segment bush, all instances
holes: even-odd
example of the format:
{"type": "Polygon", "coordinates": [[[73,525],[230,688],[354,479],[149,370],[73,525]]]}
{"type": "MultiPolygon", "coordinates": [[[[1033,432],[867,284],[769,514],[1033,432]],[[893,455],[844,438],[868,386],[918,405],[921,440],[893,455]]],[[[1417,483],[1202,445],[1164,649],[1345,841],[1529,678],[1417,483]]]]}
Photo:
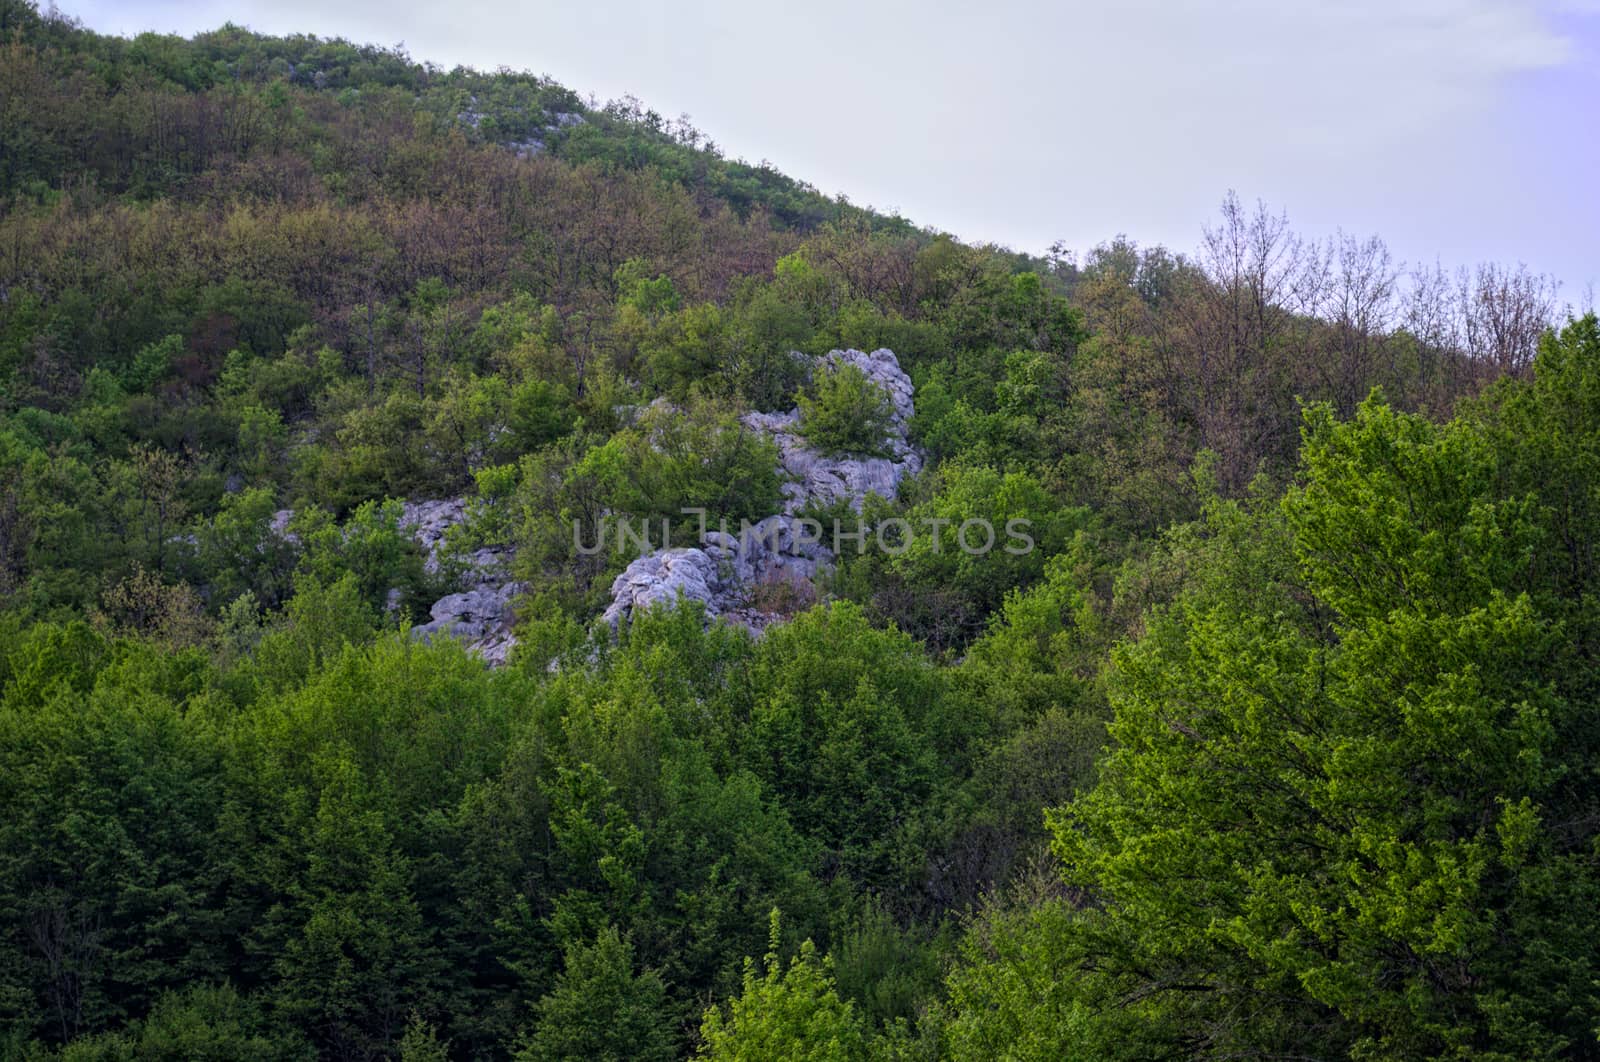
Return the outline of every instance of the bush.
{"type": "Polygon", "coordinates": [[[801,432],[813,447],[830,455],[853,454],[871,456],[886,455],[885,440],[892,422],[892,404],[888,394],[855,365],[841,364],[820,369],[813,378],[810,395],[802,394],[799,399],[801,432]]]}

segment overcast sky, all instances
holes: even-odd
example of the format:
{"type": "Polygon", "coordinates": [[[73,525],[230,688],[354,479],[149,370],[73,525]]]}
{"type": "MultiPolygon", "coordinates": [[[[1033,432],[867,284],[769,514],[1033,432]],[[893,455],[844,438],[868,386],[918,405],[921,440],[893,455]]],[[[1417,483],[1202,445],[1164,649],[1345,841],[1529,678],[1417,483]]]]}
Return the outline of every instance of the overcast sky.
{"type": "Polygon", "coordinates": [[[102,32],[194,32],[232,21],[266,33],[306,32],[405,47],[419,61],[540,71],[600,101],[630,93],[668,117],[686,113],[731,156],[770,161],[794,177],[958,235],[1038,252],[1059,239],[1080,250],[1116,234],[1191,251],[1227,189],[1285,210],[1303,234],[1378,233],[1407,261],[1524,263],[1563,281],[1563,297],[1579,302],[1600,279],[1600,0],[1007,0],[899,3],[835,0],[767,5],[731,0],[595,0],[566,4],[452,0],[58,0],[62,9],[102,32]]]}

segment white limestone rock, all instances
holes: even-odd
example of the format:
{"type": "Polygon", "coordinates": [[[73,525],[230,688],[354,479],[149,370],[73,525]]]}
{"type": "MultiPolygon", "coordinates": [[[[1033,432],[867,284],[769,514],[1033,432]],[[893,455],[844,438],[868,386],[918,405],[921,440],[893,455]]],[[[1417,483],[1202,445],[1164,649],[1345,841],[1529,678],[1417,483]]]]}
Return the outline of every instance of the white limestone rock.
{"type": "Polygon", "coordinates": [[[832,569],[832,552],[819,540],[819,528],[787,514],[777,514],[738,530],[708,530],[702,537],[700,547],[659,550],[637,558],[617,577],[612,586],[612,603],[601,617],[613,627],[635,610],[685,600],[699,602],[710,616],[728,616],[758,630],[770,618],[751,608],[752,592],[762,585],[783,582],[798,587],[826,574],[832,569]]]}
{"type": "Polygon", "coordinates": [[[830,457],[808,447],[799,432],[799,411],[746,413],[744,425],[774,439],[786,478],[782,511],[746,529],[720,528],[705,532],[698,548],[662,550],[637,558],[612,584],[612,602],[602,616],[613,628],[635,609],[682,598],[701,602],[709,617],[722,616],[758,631],[777,617],[751,606],[756,589],[775,582],[806,587],[832,570],[834,557],[822,530],[795,515],[804,508],[847,502],[858,512],[869,492],[893,499],[903,479],[920,473],[924,459],[907,441],[907,429],[914,413],[913,386],[892,351],[881,349],[869,354],[854,350],[829,352],[818,364],[854,364],[887,393],[891,402],[891,423],[884,457],[830,457]]]}
{"type": "Polygon", "coordinates": [[[681,598],[699,602],[710,610],[722,587],[717,564],[706,551],[696,548],[677,548],[656,551],[636,559],[613,581],[612,602],[601,617],[613,627],[635,609],[646,609],[658,603],[670,605],[681,598]]]}
{"type": "MultiPolygon", "coordinates": [[[[515,620],[513,604],[525,587],[509,579],[509,550],[487,546],[469,554],[460,576],[464,591],[442,597],[430,608],[430,622],[411,628],[413,637],[428,641],[437,636],[453,636],[492,665],[504,665],[516,641],[512,632],[515,620]]],[[[439,573],[443,548],[450,528],[466,521],[468,502],[463,498],[403,501],[398,526],[409,531],[424,552],[424,569],[431,575],[439,573]]],[[[269,525],[273,533],[288,542],[299,541],[288,529],[295,512],[287,509],[274,512],[269,525]]],[[[392,589],[386,599],[386,613],[399,608],[399,592],[392,589]]]]}
{"type": "Polygon", "coordinates": [[[439,552],[450,528],[464,522],[466,514],[466,498],[402,501],[399,527],[411,530],[412,535],[424,549],[430,572],[437,570],[439,552]]]}
{"type": "MultiPolygon", "coordinates": [[[[515,622],[514,601],[526,588],[508,578],[509,556],[506,550],[491,547],[478,549],[468,556],[461,577],[464,591],[437,600],[430,610],[431,622],[412,628],[412,636],[426,640],[442,635],[456,638],[492,665],[504,665],[516,641],[513,632],[515,622]]],[[[465,498],[403,501],[399,526],[408,529],[424,551],[424,569],[433,575],[440,571],[441,553],[450,529],[466,521],[468,504],[465,498]]]]}
{"type": "Polygon", "coordinates": [[[525,588],[519,583],[508,582],[449,595],[434,603],[430,611],[431,622],[410,628],[412,637],[429,642],[440,636],[455,638],[491,665],[504,665],[516,643],[513,632],[514,618],[513,601],[525,588]]]}
{"type": "Polygon", "coordinates": [[[770,436],[779,448],[783,469],[790,481],[785,487],[784,512],[792,514],[810,505],[828,507],[847,500],[857,512],[870,492],[885,498],[895,498],[901,481],[922,471],[923,460],[906,439],[909,422],[914,414],[913,385],[892,351],[882,348],[869,354],[854,350],[833,351],[820,360],[820,364],[850,364],[860,368],[869,380],[887,392],[891,403],[891,431],[884,444],[888,457],[828,456],[809,447],[799,430],[799,409],[778,413],[751,413],[742,418],[747,426],[770,436]]]}

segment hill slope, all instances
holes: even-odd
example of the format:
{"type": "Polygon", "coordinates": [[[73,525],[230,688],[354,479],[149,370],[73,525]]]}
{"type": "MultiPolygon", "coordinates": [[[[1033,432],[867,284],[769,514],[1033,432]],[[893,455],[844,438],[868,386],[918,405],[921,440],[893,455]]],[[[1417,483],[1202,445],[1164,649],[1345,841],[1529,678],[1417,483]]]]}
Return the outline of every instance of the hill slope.
{"type": "Polygon", "coordinates": [[[712,1058],[1590,1057],[1596,1016],[1595,695],[1600,329],[1592,316],[1553,330],[1548,287],[1518,270],[1403,275],[1376,239],[1315,245],[1230,196],[1194,259],[1117,239],[1082,256],[1031,260],[834,201],[773,170],[731,161],[633,103],[597,108],[537,76],[439,70],[385,49],[224,29],[192,39],[105,37],[0,0],[0,835],[0,1055],[24,1058],[712,1058]],[[766,628],[759,638],[634,580],[639,549],[603,528],[688,523],[683,511],[774,530],[771,548],[694,532],[699,548],[646,560],[766,628]],[[489,633],[511,657],[493,670],[426,620],[442,599],[489,633]],[[798,534],[811,519],[862,535],[820,550],[798,534]],[[988,524],[994,548],[961,548],[988,524]]]}

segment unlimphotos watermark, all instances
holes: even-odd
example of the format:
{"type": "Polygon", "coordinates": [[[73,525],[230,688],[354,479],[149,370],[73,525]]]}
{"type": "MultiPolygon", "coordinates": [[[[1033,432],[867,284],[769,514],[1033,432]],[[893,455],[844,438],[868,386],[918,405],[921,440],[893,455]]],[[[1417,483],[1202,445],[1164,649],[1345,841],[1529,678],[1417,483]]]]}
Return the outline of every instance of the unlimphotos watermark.
{"type": "Polygon", "coordinates": [[[659,549],[672,549],[674,532],[696,546],[716,541],[744,552],[802,552],[809,546],[829,545],[835,555],[842,555],[850,544],[859,556],[872,548],[889,555],[902,555],[924,540],[928,551],[937,553],[953,547],[968,555],[983,556],[997,549],[1015,557],[1031,553],[1035,547],[1029,518],[1010,518],[998,529],[993,521],[979,517],[960,519],[925,517],[915,521],[897,516],[880,521],[870,528],[858,517],[853,529],[838,519],[829,520],[830,527],[811,517],[773,516],[754,523],[741,518],[736,534],[724,518],[715,530],[708,527],[707,512],[701,508],[683,508],[679,513],[692,519],[675,522],[668,518],[657,520],[602,516],[587,535],[582,521],[573,520],[573,543],[579,555],[596,555],[612,548],[623,551],[633,548],[640,557],[659,549]]]}

